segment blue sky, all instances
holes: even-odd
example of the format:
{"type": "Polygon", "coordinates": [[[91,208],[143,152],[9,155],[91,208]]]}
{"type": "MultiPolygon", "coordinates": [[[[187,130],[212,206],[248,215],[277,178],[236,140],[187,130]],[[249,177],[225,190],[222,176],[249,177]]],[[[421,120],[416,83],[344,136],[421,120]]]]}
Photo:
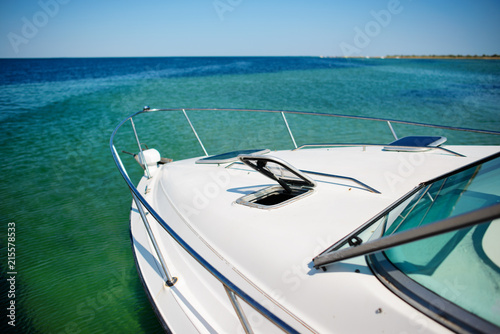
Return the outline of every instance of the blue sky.
{"type": "Polygon", "coordinates": [[[500,1],[494,0],[309,0],[84,0],[0,0],[0,58],[42,57],[119,57],[142,56],[337,56],[381,56],[399,54],[414,55],[445,54],[500,54],[500,1]]]}

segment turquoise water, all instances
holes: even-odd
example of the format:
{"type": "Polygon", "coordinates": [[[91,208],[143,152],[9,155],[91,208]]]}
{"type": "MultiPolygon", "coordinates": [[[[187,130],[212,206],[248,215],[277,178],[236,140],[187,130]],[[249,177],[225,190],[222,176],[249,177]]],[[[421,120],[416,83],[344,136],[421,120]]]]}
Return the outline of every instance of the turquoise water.
{"type": "MultiPolygon", "coordinates": [[[[0,60],[0,150],[3,159],[0,176],[0,227],[1,307],[0,328],[21,333],[153,333],[161,330],[137,276],[130,246],[128,219],[131,197],[112,160],[108,146],[111,133],[120,120],[147,105],[155,108],[170,107],[220,107],[297,110],[391,118],[500,131],[500,62],[491,60],[353,60],[352,59],[288,58],[156,58],[0,60]],[[9,223],[15,224],[15,297],[10,297],[8,242],[9,223]],[[8,325],[8,304],[15,300],[15,328],[8,325]]],[[[230,112],[213,114],[190,112],[191,117],[209,153],[213,154],[236,148],[257,148],[268,143],[274,149],[291,147],[282,122],[273,115],[236,116],[230,112]]],[[[331,120],[327,122],[289,116],[289,122],[299,144],[309,142],[390,142],[392,137],[385,123],[367,126],[364,122],[331,120]],[[329,126],[330,130],[317,130],[329,126]]],[[[142,141],[175,159],[202,154],[181,113],[146,115],[136,123],[142,141]]],[[[478,135],[455,136],[446,133],[451,143],[470,141],[477,143],[500,144],[500,140],[478,135]]],[[[128,126],[117,138],[118,148],[133,152],[136,148],[128,126]]],[[[396,131],[402,135],[409,131],[408,127],[395,125],[396,131]]],[[[132,170],[136,164],[124,154],[127,167],[132,170]]],[[[130,174],[136,181],[141,173],[136,169],[130,174]]],[[[419,128],[408,135],[423,132],[419,128]]]]}

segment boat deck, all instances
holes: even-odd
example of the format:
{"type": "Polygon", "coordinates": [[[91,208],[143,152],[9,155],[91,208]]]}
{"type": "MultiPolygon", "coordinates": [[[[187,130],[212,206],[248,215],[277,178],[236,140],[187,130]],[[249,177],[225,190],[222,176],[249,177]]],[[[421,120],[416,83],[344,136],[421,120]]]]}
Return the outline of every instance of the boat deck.
{"type": "MultiPolygon", "coordinates": [[[[178,234],[219,271],[240,287],[249,295],[300,332],[352,331],[369,332],[377,322],[390,322],[401,331],[422,326],[422,315],[389,291],[375,288],[381,284],[371,272],[362,256],[327,267],[326,271],[313,269],[312,258],[384,209],[419,184],[499,151],[497,146],[455,146],[447,148],[464,155],[464,158],[438,149],[418,153],[385,151],[381,146],[321,148],[271,152],[266,155],[278,157],[300,170],[351,177],[380,192],[375,193],[350,180],[315,174],[305,173],[317,183],[311,195],[279,207],[265,209],[236,204],[239,198],[276,183],[241,163],[225,164],[196,164],[197,158],[164,164],[151,179],[143,178],[138,187],[150,204],[178,234]],[[365,319],[370,328],[356,321],[360,318],[365,319]],[[408,325],[408,318],[408,314],[414,314],[414,321],[408,325]]],[[[171,271],[180,281],[171,289],[165,287],[151,245],[137,210],[130,216],[138,265],[143,272],[143,279],[156,280],[147,284],[152,298],[158,300],[166,293],[172,302],[182,305],[187,316],[184,322],[199,332],[234,332],[241,327],[228,299],[224,297],[223,288],[208,274],[200,274],[199,265],[155,223],[152,227],[171,271]],[[191,301],[200,299],[204,301],[194,305],[191,301]],[[220,319],[230,319],[223,323],[220,319]],[[206,319],[219,319],[212,322],[206,319]]],[[[263,328],[265,332],[278,329],[247,306],[242,305],[255,331],[263,328]]],[[[442,331],[442,327],[425,317],[426,331],[442,331]]],[[[168,324],[175,329],[180,325],[168,324]]]]}

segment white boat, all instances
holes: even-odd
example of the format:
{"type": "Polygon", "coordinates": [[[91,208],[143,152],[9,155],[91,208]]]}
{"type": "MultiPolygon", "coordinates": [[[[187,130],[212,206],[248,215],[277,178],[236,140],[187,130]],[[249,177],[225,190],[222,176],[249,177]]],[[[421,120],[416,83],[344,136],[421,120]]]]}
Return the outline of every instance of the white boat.
{"type": "MultiPolygon", "coordinates": [[[[152,305],[167,333],[395,333],[500,332],[500,145],[448,145],[441,131],[472,132],[495,136],[500,132],[466,129],[373,118],[305,112],[259,110],[249,111],[281,118],[292,149],[273,151],[273,146],[209,155],[188,114],[192,109],[151,109],[146,107],[120,123],[113,133],[110,144],[113,157],[133,196],[130,218],[131,237],[137,268],[152,305]],[[395,141],[379,144],[336,143],[297,145],[289,118],[298,115],[328,120],[356,119],[368,123],[384,122],[395,141]],[[184,115],[205,155],[171,162],[153,148],[143,148],[133,120],[148,113],[184,115]],[[136,158],[145,173],[136,186],[129,177],[114,142],[118,129],[127,122],[131,122],[138,152],[136,158]],[[412,125],[429,132],[429,136],[407,136],[400,139],[394,130],[395,124],[406,130],[412,125]]],[[[206,114],[223,109],[195,109],[206,114]]],[[[333,127],[317,131],[336,132],[333,127]]],[[[239,113],[244,111],[226,109],[225,112],[239,113]]]]}

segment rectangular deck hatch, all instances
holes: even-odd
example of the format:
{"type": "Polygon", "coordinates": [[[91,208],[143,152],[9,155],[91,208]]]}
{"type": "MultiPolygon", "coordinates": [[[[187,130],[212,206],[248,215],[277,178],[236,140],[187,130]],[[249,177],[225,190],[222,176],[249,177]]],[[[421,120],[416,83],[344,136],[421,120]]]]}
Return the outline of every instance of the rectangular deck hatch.
{"type": "Polygon", "coordinates": [[[243,163],[267,177],[279,183],[279,185],[268,187],[251,194],[245,196],[238,199],[236,203],[253,207],[264,209],[276,208],[297,200],[311,193],[316,184],[314,180],[311,179],[295,168],[286,162],[275,157],[269,156],[242,155],[238,156],[243,163]]]}
{"type": "Polygon", "coordinates": [[[388,146],[384,147],[384,151],[392,151],[415,152],[420,152],[425,151],[429,149],[435,148],[446,142],[447,138],[442,136],[408,136],[396,140],[388,144],[388,146]]]}

